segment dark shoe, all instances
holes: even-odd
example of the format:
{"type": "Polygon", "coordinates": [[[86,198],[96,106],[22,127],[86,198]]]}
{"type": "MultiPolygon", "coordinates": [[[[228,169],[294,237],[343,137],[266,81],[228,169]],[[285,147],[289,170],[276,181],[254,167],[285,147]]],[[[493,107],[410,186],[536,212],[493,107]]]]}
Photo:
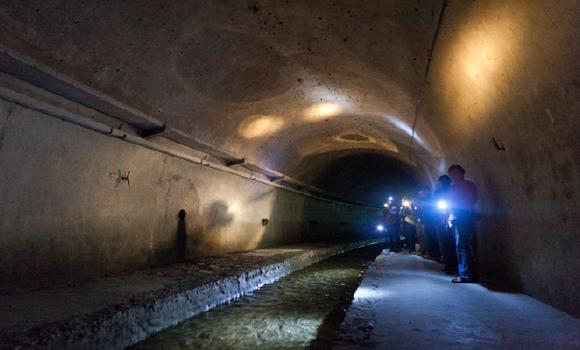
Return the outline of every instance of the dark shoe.
{"type": "Polygon", "coordinates": [[[451,282],[456,283],[472,283],[472,280],[468,278],[462,277],[457,277],[451,280],[453,281],[451,282]]]}

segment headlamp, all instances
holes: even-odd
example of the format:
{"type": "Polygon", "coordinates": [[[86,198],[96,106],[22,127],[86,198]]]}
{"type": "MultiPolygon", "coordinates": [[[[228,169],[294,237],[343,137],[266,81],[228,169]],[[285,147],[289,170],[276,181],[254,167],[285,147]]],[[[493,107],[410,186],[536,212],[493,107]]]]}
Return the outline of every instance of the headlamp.
{"type": "Polygon", "coordinates": [[[403,200],[402,203],[403,207],[405,207],[410,208],[411,206],[411,201],[407,200],[403,200]]]}
{"type": "Polygon", "coordinates": [[[377,225],[376,230],[380,232],[383,232],[384,230],[384,226],[382,225],[377,225]]]}
{"type": "Polygon", "coordinates": [[[437,206],[440,210],[444,211],[448,209],[448,205],[447,201],[443,200],[439,200],[441,201],[438,201],[437,206]]]}

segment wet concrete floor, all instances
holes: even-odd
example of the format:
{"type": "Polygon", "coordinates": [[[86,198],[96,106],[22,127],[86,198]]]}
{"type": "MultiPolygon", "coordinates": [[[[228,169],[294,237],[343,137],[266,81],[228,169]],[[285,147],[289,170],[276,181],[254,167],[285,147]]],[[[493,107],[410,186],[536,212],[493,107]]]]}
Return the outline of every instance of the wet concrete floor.
{"type": "Polygon", "coordinates": [[[391,253],[386,250],[381,253],[369,268],[355,294],[355,298],[347,313],[334,349],[546,349],[580,349],[580,320],[573,317],[526,295],[490,289],[478,284],[452,284],[451,277],[441,272],[442,265],[415,255],[391,253]]]}

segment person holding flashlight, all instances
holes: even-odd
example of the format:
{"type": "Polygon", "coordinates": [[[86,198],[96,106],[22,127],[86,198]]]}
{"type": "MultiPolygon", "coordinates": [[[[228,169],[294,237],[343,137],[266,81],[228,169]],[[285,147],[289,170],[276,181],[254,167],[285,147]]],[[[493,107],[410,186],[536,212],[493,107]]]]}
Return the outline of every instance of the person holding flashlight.
{"type": "Polygon", "coordinates": [[[437,235],[437,211],[433,204],[433,197],[431,189],[429,186],[424,186],[418,193],[416,207],[417,225],[416,223],[417,233],[417,240],[421,248],[420,252],[424,257],[438,261],[440,260],[441,256],[437,235]]]}
{"type": "Polygon", "coordinates": [[[448,198],[451,185],[451,178],[445,174],[438,177],[438,183],[434,192],[434,202],[439,212],[437,223],[437,237],[443,262],[445,266],[444,271],[449,274],[456,274],[458,265],[456,252],[455,239],[448,223],[449,215],[449,198],[448,198]]]}
{"type": "Polygon", "coordinates": [[[451,228],[455,236],[458,264],[458,276],[451,281],[457,283],[470,283],[475,280],[473,259],[471,251],[475,234],[475,204],[478,198],[477,187],[473,182],[465,179],[465,170],[461,165],[455,164],[448,168],[449,175],[452,180],[452,185],[449,192],[450,206],[450,218],[451,228]]]}

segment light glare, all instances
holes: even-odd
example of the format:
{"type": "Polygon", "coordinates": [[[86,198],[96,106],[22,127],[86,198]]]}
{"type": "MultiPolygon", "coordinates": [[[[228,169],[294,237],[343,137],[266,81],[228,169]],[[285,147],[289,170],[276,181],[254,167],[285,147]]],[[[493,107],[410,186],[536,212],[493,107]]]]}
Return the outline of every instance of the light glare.
{"type": "Polygon", "coordinates": [[[445,201],[443,200],[439,200],[441,201],[438,201],[437,205],[440,210],[446,210],[448,207],[448,203],[445,201]]]}
{"type": "Polygon", "coordinates": [[[311,106],[304,111],[304,118],[306,121],[313,122],[321,121],[336,116],[342,112],[342,108],[338,105],[333,103],[319,103],[311,106]]]}
{"type": "Polygon", "coordinates": [[[354,299],[356,300],[365,299],[377,299],[387,297],[390,293],[388,292],[382,288],[381,289],[375,288],[371,288],[360,286],[356,291],[354,295],[354,299]]]}
{"type": "Polygon", "coordinates": [[[259,138],[262,137],[269,136],[279,131],[283,127],[285,123],[283,118],[278,116],[268,115],[256,115],[248,118],[241,124],[239,130],[239,134],[243,137],[247,139],[259,138]]]}

